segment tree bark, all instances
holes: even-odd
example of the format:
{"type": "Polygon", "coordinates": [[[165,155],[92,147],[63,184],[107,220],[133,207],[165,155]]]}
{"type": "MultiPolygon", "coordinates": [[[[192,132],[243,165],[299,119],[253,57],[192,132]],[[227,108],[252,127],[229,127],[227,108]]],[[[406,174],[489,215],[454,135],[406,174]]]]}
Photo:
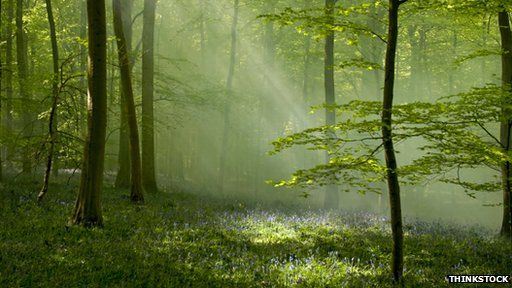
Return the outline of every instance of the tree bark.
{"type": "MultiPolygon", "coordinates": [[[[118,169],[115,182],[115,187],[120,188],[130,188],[130,176],[131,172],[130,163],[129,134],[127,122],[128,123],[126,112],[124,108],[126,104],[125,101],[126,98],[123,91],[122,83],[119,83],[120,96],[120,128],[118,152],[118,169]]],[[[132,53],[132,13],[133,1],[129,0],[123,5],[122,18],[126,42],[126,48],[129,53],[132,53]]]]}
{"type": "MultiPolygon", "coordinates": [[[[5,122],[5,132],[11,135],[12,131],[12,125],[13,119],[12,114],[13,84],[13,64],[13,31],[12,22],[14,18],[14,0],[8,0],[7,5],[7,11],[6,40],[6,51],[5,66],[5,70],[2,77],[5,77],[5,122]]],[[[9,169],[11,165],[12,149],[11,145],[8,145],[5,155],[4,159],[7,162],[9,169]]]]}
{"type": "MultiPolygon", "coordinates": [[[[326,125],[335,125],[335,112],[332,107],[336,104],[335,99],[334,67],[334,30],[330,29],[327,33],[325,40],[324,77],[325,98],[325,102],[327,106],[325,113],[326,125]]],[[[329,209],[337,209],[339,205],[339,198],[337,186],[336,184],[328,184],[325,191],[324,208],[329,209]]],[[[334,24],[334,9],[336,0],[325,0],[325,13],[328,20],[328,25],[333,26],[334,24]]],[[[329,151],[326,151],[325,156],[327,164],[331,161],[331,155],[329,151]]],[[[331,138],[335,137],[334,131],[329,131],[329,137],[331,138]]],[[[332,148],[330,144],[328,149],[332,148]]]]}
{"type": "Polygon", "coordinates": [[[130,59],[126,45],[126,40],[124,35],[122,19],[122,11],[121,0],[113,0],[113,8],[114,28],[117,40],[117,49],[120,66],[121,80],[125,105],[123,108],[125,111],[127,118],[129,130],[129,141],[131,169],[131,201],[136,203],[144,201],[142,184],[141,169],[141,164],[138,129],[137,124],[131,77],[131,70],[130,59]]]}
{"type": "Polygon", "coordinates": [[[239,0],[234,0],[234,11],[232,24],[231,31],[231,45],[230,60],[226,85],[227,96],[224,104],[223,115],[224,119],[223,124],[224,124],[222,141],[220,162],[219,167],[219,192],[224,194],[225,186],[225,180],[226,160],[228,152],[230,123],[230,105],[229,101],[232,95],[232,85],[235,68],[236,54],[237,30],[239,7],[239,0]]]}
{"type": "Polygon", "coordinates": [[[146,191],[157,191],[157,186],[155,176],[154,122],[154,106],[153,108],[154,91],[153,87],[154,81],[154,36],[156,0],[144,0],[142,47],[143,45],[142,72],[142,179],[144,187],[146,191]]]}
{"type": "Polygon", "coordinates": [[[88,52],[89,56],[88,75],[88,108],[87,135],[84,147],[84,152],[79,191],[73,215],[72,223],[77,225],[92,226],[102,226],[101,195],[103,180],[105,145],[107,113],[106,68],[106,42],[107,38],[106,27],[106,21],[105,0],[87,0],[88,32],[88,52]]]}
{"type": "Polygon", "coordinates": [[[205,69],[206,68],[205,64],[206,58],[206,34],[205,25],[206,19],[205,14],[206,8],[208,4],[207,0],[199,0],[200,10],[200,24],[199,28],[200,38],[200,42],[201,64],[201,69],[205,69]]]}
{"type": "MultiPolygon", "coordinates": [[[[29,95],[27,90],[28,70],[28,62],[26,34],[24,30],[23,17],[23,0],[17,0],[16,17],[16,43],[18,74],[20,97],[24,103],[29,103],[29,95]]],[[[22,157],[22,169],[23,173],[31,173],[31,161],[29,145],[24,143],[24,149],[22,157]]],[[[27,142],[31,132],[30,115],[28,109],[26,109],[22,112],[23,126],[23,137],[27,142]]]]}
{"type": "Polygon", "coordinates": [[[397,165],[392,134],[392,113],[394,92],[395,66],[398,31],[398,16],[399,6],[402,2],[398,0],[389,0],[389,7],[388,16],[389,22],[385,63],[385,78],[383,98],[382,119],[382,135],[386,166],[387,170],[386,174],[387,178],[391,215],[391,224],[393,241],[392,258],[392,263],[391,267],[394,281],[401,282],[403,273],[403,234],[401,210],[400,189],[397,172],[397,165]]]}
{"type": "MultiPolygon", "coordinates": [[[[2,91],[3,85],[2,81],[3,73],[3,60],[1,56],[0,57],[0,119],[2,119],[2,107],[3,101],[1,100],[2,98],[2,91]]],[[[0,40],[3,44],[5,35],[3,29],[2,12],[3,12],[1,4],[1,0],[0,3],[0,40]]],[[[4,149],[4,148],[3,144],[0,148],[0,181],[2,181],[3,175],[3,161],[2,153],[4,149]]],[[[4,133],[3,128],[0,131],[1,135],[2,134],[4,133]]]]}
{"type": "Polygon", "coordinates": [[[115,184],[115,188],[126,188],[130,187],[130,164],[129,141],[129,134],[128,130],[126,113],[123,107],[125,106],[125,97],[121,94],[124,92],[121,92],[120,107],[121,110],[120,115],[120,128],[118,156],[118,170],[116,175],[115,184]]]}
{"type": "Polygon", "coordinates": [[[43,186],[38,196],[38,201],[42,201],[48,190],[50,174],[54,157],[54,149],[56,141],[56,116],[58,103],[59,93],[59,54],[57,42],[55,25],[52,8],[51,0],[45,0],[50,31],[50,35],[52,50],[53,69],[52,86],[52,103],[48,127],[50,145],[48,153],[43,186]]]}
{"type": "MultiPolygon", "coordinates": [[[[502,108],[502,118],[500,128],[500,140],[502,147],[504,153],[510,154],[512,148],[511,142],[512,120],[510,116],[512,112],[509,107],[512,103],[512,86],[512,34],[510,26],[510,22],[508,13],[505,9],[499,12],[499,28],[501,37],[502,57],[502,81],[503,89],[508,93],[507,98],[504,102],[504,108],[502,108]]],[[[512,205],[511,200],[512,172],[511,161],[506,161],[502,163],[501,172],[501,176],[503,196],[503,216],[500,234],[505,237],[512,239],[512,213],[511,209],[512,205]]]]}

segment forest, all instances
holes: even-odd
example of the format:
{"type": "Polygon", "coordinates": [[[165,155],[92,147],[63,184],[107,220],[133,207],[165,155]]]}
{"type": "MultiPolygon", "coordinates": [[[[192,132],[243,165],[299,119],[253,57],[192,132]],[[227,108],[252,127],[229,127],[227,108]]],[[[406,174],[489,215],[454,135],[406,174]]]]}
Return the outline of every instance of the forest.
{"type": "Polygon", "coordinates": [[[512,282],[512,40],[510,0],[312,0],[0,0],[0,287],[448,287],[471,283],[472,287],[505,287],[512,282]]]}

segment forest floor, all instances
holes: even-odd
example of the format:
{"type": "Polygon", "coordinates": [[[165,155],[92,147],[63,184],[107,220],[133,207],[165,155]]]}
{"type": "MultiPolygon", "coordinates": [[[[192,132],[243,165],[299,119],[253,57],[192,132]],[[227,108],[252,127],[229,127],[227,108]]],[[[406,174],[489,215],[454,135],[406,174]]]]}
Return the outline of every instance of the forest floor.
{"type": "MultiPolygon", "coordinates": [[[[253,206],[234,201],[229,202],[181,193],[160,193],[146,196],[146,204],[137,206],[129,203],[128,191],[105,188],[103,198],[104,228],[88,229],[65,225],[74,205],[76,185],[53,185],[42,206],[35,201],[39,185],[33,184],[6,184],[1,187],[0,238],[0,287],[392,287],[389,264],[391,248],[389,222],[385,219],[371,214],[315,211],[294,211],[290,209],[253,206]]],[[[421,222],[410,222],[405,225],[405,283],[407,287],[440,287],[449,286],[444,277],[450,274],[479,274],[512,275],[512,249],[510,243],[497,238],[490,232],[477,227],[463,227],[421,222]]]]}

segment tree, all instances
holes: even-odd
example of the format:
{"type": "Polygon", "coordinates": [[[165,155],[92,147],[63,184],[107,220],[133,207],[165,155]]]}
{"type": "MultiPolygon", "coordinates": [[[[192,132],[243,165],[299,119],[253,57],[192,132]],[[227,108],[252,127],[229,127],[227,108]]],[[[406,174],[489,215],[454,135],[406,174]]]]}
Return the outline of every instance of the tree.
{"type": "MultiPolygon", "coordinates": [[[[512,123],[511,116],[512,110],[510,106],[512,103],[511,99],[512,87],[512,34],[510,26],[510,22],[508,12],[503,8],[498,14],[502,53],[501,59],[502,63],[502,85],[507,97],[503,106],[500,127],[500,143],[504,153],[507,154],[511,153],[512,149],[511,137],[512,133],[512,123]]],[[[503,196],[503,219],[500,232],[502,236],[512,239],[512,212],[511,208],[512,204],[511,193],[512,187],[512,169],[510,160],[504,160],[501,165],[501,177],[503,196]]]]}
{"type": "Polygon", "coordinates": [[[200,8],[200,14],[199,18],[200,18],[199,22],[200,22],[199,26],[200,40],[201,64],[202,69],[206,68],[205,64],[206,58],[206,31],[205,27],[206,17],[206,12],[208,5],[208,0],[199,0],[198,4],[200,8]]]}
{"type": "MultiPolygon", "coordinates": [[[[13,29],[12,24],[14,16],[14,0],[8,0],[7,5],[7,14],[6,37],[6,49],[5,68],[2,75],[2,79],[5,78],[5,114],[4,112],[5,120],[5,127],[4,131],[7,133],[11,133],[13,120],[12,117],[12,112],[13,86],[13,69],[12,65],[13,61],[13,29]]],[[[9,144],[6,150],[6,156],[4,160],[7,160],[12,157],[12,150],[9,144]]]]}
{"type": "MultiPolygon", "coordinates": [[[[126,188],[130,187],[130,163],[129,140],[129,133],[127,117],[124,107],[126,98],[123,94],[124,90],[120,82],[120,115],[118,157],[118,169],[115,181],[115,187],[120,188],[126,188]]],[[[132,0],[126,1],[122,7],[122,18],[126,42],[126,48],[129,53],[132,53],[132,15],[133,1],[132,0]]]]}
{"type": "Polygon", "coordinates": [[[46,5],[48,21],[50,29],[50,35],[52,50],[53,69],[52,84],[52,103],[50,113],[50,117],[48,125],[48,129],[50,145],[48,152],[43,186],[38,196],[38,201],[41,201],[47,192],[49,183],[50,173],[52,169],[52,164],[54,157],[54,152],[56,141],[56,121],[57,109],[59,94],[59,55],[54,18],[52,9],[51,0],[46,0],[46,5]]]}
{"type": "Polygon", "coordinates": [[[219,192],[223,193],[225,188],[225,180],[226,160],[228,153],[229,138],[230,120],[230,110],[229,99],[232,94],[233,79],[234,75],[235,67],[236,56],[237,30],[239,7],[239,0],[234,0],[233,8],[234,10],[232,23],[231,30],[231,43],[230,58],[227,78],[226,83],[226,88],[227,96],[224,103],[223,112],[224,121],[223,122],[224,127],[223,128],[222,141],[221,154],[219,168],[219,192]]]}
{"type": "MultiPolygon", "coordinates": [[[[17,0],[16,13],[16,49],[18,72],[18,77],[20,97],[26,104],[30,98],[27,86],[28,73],[27,37],[24,29],[23,16],[23,0],[17,0]]],[[[23,173],[30,173],[31,169],[31,160],[28,145],[24,145],[25,148],[22,154],[22,167],[23,173]]],[[[22,113],[23,121],[23,135],[26,141],[27,141],[31,133],[30,128],[31,124],[29,111],[25,109],[22,113]]]]}
{"type": "Polygon", "coordinates": [[[129,138],[131,178],[131,201],[136,203],[144,201],[142,185],[141,166],[138,130],[131,78],[131,71],[130,59],[126,45],[126,40],[124,35],[122,19],[122,8],[120,0],[113,0],[114,28],[117,40],[117,45],[118,57],[120,65],[121,79],[122,86],[125,106],[123,108],[126,114],[126,119],[128,123],[129,133],[129,138]]]}
{"type": "Polygon", "coordinates": [[[391,217],[391,224],[393,239],[392,264],[392,271],[393,277],[396,282],[401,282],[403,271],[403,235],[400,194],[400,185],[398,180],[397,165],[393,142],[392,119],[393,100],[394,94],[395,68],[396,50],[397,50],[399,6],[407,0],[389,0],[388,22],[389,21],[385,62],[385,77],[383,97],[382,116],[382,136],[386,167],[386,176],[388,184],[388,189],[391,217]]]}
{"type": "MultiPolygon", "coordinates": [[[[2,16],[2,7],[0,2],[0,38],[3,43],[4,41],[3,25],[2,16]]],[[[3,85],[2,83],[3,65],[3,61],[1,55],[0,58],[0,99],[2,98],[1,97],[2,93],[1,93],[3,85]]],[[[0,181],[2,181],[3,175],[3,165],[2,161],[1,150],[3,150],[3,147],[1,147],[0,152],[0,181]]],[[[3,114],[1,109],[2,105],[2,101],[1,99],[0,101],[0,116],[3,114]]],[[[3,128],[1,131],[0,129],[0,133],[3,132],[3,128]]]]}
{"type": "MultiPolygon", "coordinates": [[[[337,0],[325,0],[325,13],[327,21],[327,30],[325,38],[324,75],[325,102],[326,106],[325,116],[326,126],[331,126],[336,124],[335,116],[335,112],[332,108],[335,104],[335,93],[334,70],[334,21],[335,23],[334,14],[335,4],[337,0]]],[[[326,187],[326,193],[324,201],[324,207],[335,209],[339,206],[338,190],[336,184],[328,184],[326,187]]],[[[326,162],[329,163],[331,160],[331,156],[330,151],[325,151],[326,162]]],[[[334,137],[334,133],[330,134],[334,137]]]]}
{"type": "MultiPolygon", "coordinates": [[[[154,81],[154,33],[156,0],[144,0],[143,24],[143,35],[142,43],[143,47],[142,70],[142,179],[143,185],[146,191],[157,191],[157,186],[155,177],[154,124],[153,89],[154,81]]],[[[204,40],[200,43],[203,45],[204,40]]]]}
{"type": "Polygon", "coordinates": [[[101,198],[104,164],[107,110],[106,75],[106,42],[107,38],[106,27],[106,21],[105,0],[87,0],[88,36],[88,52],[89,56],[88,75],[88,109],[87,134],[85,142],[84,149],[79,191],[74,210],[72,221],[73,224],[86,226],[102,226],[101,198]]]}

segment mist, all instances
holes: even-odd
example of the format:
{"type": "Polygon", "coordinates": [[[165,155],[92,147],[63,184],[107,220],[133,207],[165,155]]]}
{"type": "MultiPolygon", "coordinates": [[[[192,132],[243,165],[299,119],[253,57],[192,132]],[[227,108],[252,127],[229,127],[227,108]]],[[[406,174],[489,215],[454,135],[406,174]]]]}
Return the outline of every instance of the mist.
{"type": "MultiPolygon", "coordinates": [[[[299,22],[288,25],[260,16],[281,13],[287,7],[318,13],[323,3],[305,3],[294,1],[260,1],[240,3],[236,34],[236,46],[232,90],[226,90],[232,41],[233,1],[159,1],[156,15],[155,140],[157,183],[167,191],[179,190],[184,192],[232,199],[256,205],[275,205],[299,209],[322,209],[324,188],[275,188],[266,181],[286,179],[296,170],[311,168],[324,162],[324,153],[297,146],[283,152],[271,155],[273,141],[304,129],[324,125],[324,116],[321,108],[312,113],[311,106],[323,106],[323,38],[319,32],[299,22]],[[226,154],[224,187],[219,191],[219,174],[223,149],[226,154]]],[[[483,43],[497,48],[497,29],[486,29],[490,22],[458,23],[459,27],[447,27],[435,17],[434,11],[426,11],[419,18],[405,12],[399,41],[395,95],[397,103],[434,100],[489,83],[499,84],[500,58],[490,55],[461,60],[483,43]],[[479,35],[480,38],[457,37],[457,28],[464,29],[465,33],[479,35]]],[[[482,225],[495,231],[499,228],[501,194],[493,192],[478,192],[473,199],[456,185],[439,182],[434,178],[414,186],[403,186],[403,210],[406,218],[471,225],[482,225]]],[[[384,71],[340,64],[364,58],[382,66],[385,43],[376,37],[344,30],[335,34],[335,70],[336,104],[343,104],[355,99],[379,101],[381,97],[384,71]]],[[[389,208],[385,182],[377,184],[382,194],[370,192],[361,194],[341,180],[338,186],[341,210],[372,212],[387,218],[389,208]]],[[[106,164],[109,171],[116,171],[119,130],[115,121],[110,121],[106,164]]],[[[416,149],[420,142],[406,142],[397,144],[399,165],[410,163],[421,152],[416,149]]],[[[353,13],[348,16],[352,21],[372,25],[376,31],[384,31],[385,23],[378,16],[353,13]]],[[[496,175],[483,168],[464,173],[470,178],[485,181],[496,175]]],[[[141,38],[141,19],[135,18],[133,22],[134,44],[141,38]]],[[[133,79],[139,79],[141,51],[137,51],[133,79]]],[[[113,100],[109,119],[119,118],[119,112],[113,100]]],[[[142,11],[137,3],[132,11],[142,11]]],[[[118,93],[115,87],[110,93],[118,93]]]]}

